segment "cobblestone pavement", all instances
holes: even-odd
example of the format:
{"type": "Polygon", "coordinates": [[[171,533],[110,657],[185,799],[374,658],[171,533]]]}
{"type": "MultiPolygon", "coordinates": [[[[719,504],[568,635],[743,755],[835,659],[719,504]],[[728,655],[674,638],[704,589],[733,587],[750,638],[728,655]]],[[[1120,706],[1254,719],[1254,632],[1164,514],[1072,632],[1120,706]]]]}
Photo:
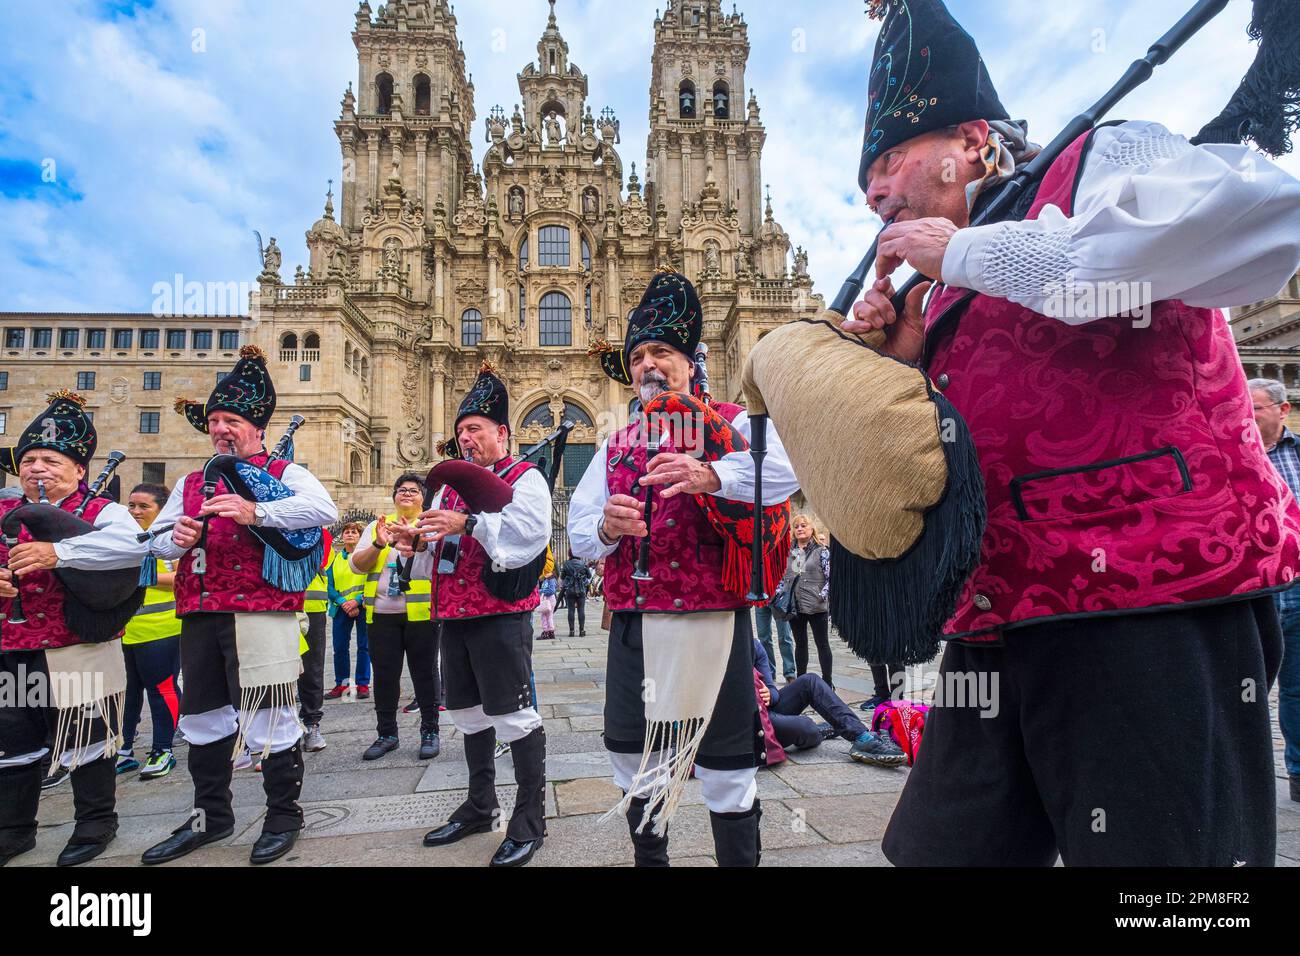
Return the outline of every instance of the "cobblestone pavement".
{"type": "MultiPolygon", "coordinates": [[[[417,760],[419,714],[399,714],[401,747],[378,761],[363,763],[359,756],[376,736],[371,701],[326,701],[322,725],[329,747],[310,755],[303,793],[305,829],[294,850],[275,866],[369,865],[485,866],[499,843],[499,833],[476,834],[448,848],[426,849],[420,844],[425,831],[443,822],[465,796],[467,781],[461,737],[447,720],[442,727],[442,754],[432,762],[417,760]]],[[[618,799],[601,739],[606,633],[600,630],[600,602],[589,602],[587,636],[568,638],[563,612],[557,614],[558,640],[536,643],[534,657],[538,696],[547,734],[547,838],[533,865],[564,866],[631,865],[631,847],[623,819],[600,819],[618,799]]],[[[909,771],[862,766],[848,759],[849,742],[836,739],[810,751],[792,753],[786,763],[759,772],[764,866],[887,865],[879,842],[909,771]]],[[[142,783],[133,774],[118,779],[119,835],[95,865],[133,865],[145,848],[162,839],[186,818],[192,797],[185,744],[177,744],[178,767],[166,778],[142,783]]],[[[264,797],[259,775],[244,769],[233,777],[236,835],[172,866],[243,866],[260,829],[264,797]]],[[[671,830],[672,864],[714,866],[708,816],[694,780],[671,830]]],[[[66,783],[42,796],[38,846],[9,865],[51,865],[70,833],[73,811],[70,787],[66,783]]],[[[1274,705],[1274,732],[1277,760],[1279,865],[1300,866],[1300,805],[1289,802],[1274,705]]],[[[834,639],[836,686],[844,700],[854,704],[872,693],[869,670],[834,639]]],[[[935,664],[909,671],[906,696],[928,700],[933,688],[935,664]]],[[[513,803],[513,773],[508,753],[497,761],[499,797],[507,812],[513,803]]],[[[147,707],[138,740],[149,741],[147,707]]],[[[411,699],[410,680],[404,680],[403,705],[411,699]]],[[[332,680],[332,658],[327,654],[327,688],[332,680]]]]}

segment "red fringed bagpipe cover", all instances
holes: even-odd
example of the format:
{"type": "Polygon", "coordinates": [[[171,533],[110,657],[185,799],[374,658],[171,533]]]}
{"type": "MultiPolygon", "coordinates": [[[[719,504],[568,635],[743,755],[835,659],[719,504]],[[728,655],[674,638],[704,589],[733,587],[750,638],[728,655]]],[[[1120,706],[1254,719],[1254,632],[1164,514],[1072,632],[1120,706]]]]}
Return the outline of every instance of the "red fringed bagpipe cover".
{"type": "MultiPolygon", "coordinates": [[[[681,393],[669,392],[658,396],[643,407],[649,429],[660,436],[661,445],[682,453],[691,454],[706,462],[716,461],[733,452],[749,450],[749,443],[739,431],[705,400],[681,393]]],[[[743,597],[750,591],[752,562],[751,551],[755,531],[754,510],[752,501],[736,501],[705,493],[694,496],[724,543],[723,585],[729,592],[743,597]]],[[[773,595],[786,570],[791,543],[791,508],[788,500],[763,507],[762,569],[765,593],[773,595]]]]}

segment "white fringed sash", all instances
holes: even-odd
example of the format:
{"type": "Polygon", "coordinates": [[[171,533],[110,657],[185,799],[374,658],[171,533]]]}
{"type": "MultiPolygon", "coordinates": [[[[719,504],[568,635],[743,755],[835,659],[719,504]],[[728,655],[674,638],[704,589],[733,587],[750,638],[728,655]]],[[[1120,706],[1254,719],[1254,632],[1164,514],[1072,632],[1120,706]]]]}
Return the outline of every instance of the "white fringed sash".
{"type": "Polygon", "coordinates": [[[121,729],[126,687],[125,661],[120,639],[100,643],[87,643],[47,650],[45,654],[53,704],[58,709],[51,766],[56,766],[66,752],[72,756],[71,770],[79,766],[85,750],[97,742],[92,737],[95,719],[102,718],[104,725],[104,759],[114,758],[123,740],[121,729]]]}
{"type": "MultiPolygon", "coordinates": [[[[297,680],[303,669],[299,652],[301,633],[296,613],[291,612],[234,613],[236,646],[239,668],[240,697],[237,734],[232,754],[236,756],[242,753],[246,745],[246,730],[255,711],[269,708],[271,712],[262,758],[268,757],[277,725],[283,718],[284,708],[292,709],[296,698],[297,680]]],[[[302,729],[295,714],[292,719],[302,729]]]]}
{"type": "Polygon", "coordinates": [[[682,614],[642,614],[642,632],[646,733],[641,764],[624,799],[604,816],[626,813],[634,796],[648,796],[639,832],[654,818],[653,833],[662,836],[680,801],[713,712],[724,677],[734,637],[735,611],[682,614]],[[661,750],[671,752],[665,763],[650,766],[650,760],[661,750]]]}

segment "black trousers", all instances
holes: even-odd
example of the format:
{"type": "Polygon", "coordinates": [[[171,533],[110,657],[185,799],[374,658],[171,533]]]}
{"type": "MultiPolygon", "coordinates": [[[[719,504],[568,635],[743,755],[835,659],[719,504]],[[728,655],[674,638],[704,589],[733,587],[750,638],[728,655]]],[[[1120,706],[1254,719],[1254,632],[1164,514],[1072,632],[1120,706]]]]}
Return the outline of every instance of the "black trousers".
{"type": "Polygon", "coordinates": [[[123,750],[132,750],[144,701],[148,701],[152,722],[152,750],[163,751],[172,749],[179,712],[180,635],[139,644],[123,645],[127,678],[123,731],[123,750]]]}
{"type": "Polygon", "coordinates": [[[873,680],[873,695],[882,698],[892,698],[897,690],[903,686],[905,675],[905,666],[900,664],[869,664],[873,680]]]}
{"type": "Polygon", "coordinates": [[[585,630],[585,595],[578,592],[572,592],[567,595],[569,632],[571,636],[576,633],[574,628],[575,610],[577,618],[579,632],[585,630]]]}
{"type": "Polygon", "coordinates": [[[373,672],[373,685],[378,735],[383,736],[398,736],[397,711],[404,657],[409,669],[421,715],[421,733],[438,732],[439,681],[438,668],[439,632],[433,621],[409,621],[404,614],[386,614],[376,613],[367,628],[373,672]]]}
{"type": "Polygon", "coordinates": [[[977,866],[1051,866],[1058,854],[1066,865],[1135,866],[1192,866],[1273,865],[1276,841],[1274,761],[1267,697],[1280,660],[1281,630],[1271,596],[1192,609],[1046,623],[1009,632],[994,646],[948,642],[941,664],[938,689],[945,705],[930,708],[920,751],[883,840],[884,854],[896,865],[977,866]]]}
{"type": "Polygon", "coordinates": [[[811,706],[818,715],[828,722],[838,735],[848,740],[856,740],[867,728],[848,705],[841,700],[824,680],[814,674],[804,674],[779,689],[777,698],[769,709],[769,716],[779,743],[785,748],[804,749],[818,746],[822,741],[820,729],[812,719],[804,715],[804,710],[811,706]]]}
{"type": "Polygon", "coordinates": [[[832,670],[832,654],[829,641],[828,618],[827,611],[814,614],[797,614],[790,622],[795,645],[796,667],[797,674],[801,675],[807,673],[808,659],[808,627],[811,626],[817,649],[819,663],[823,680],[833,687],[832,670]]]}
{"type": "Polygon", "coordinates": [[[309,627],[305,638],[309,648],[302,658],[304,669],[298,680],[298,693],[300,706],[299,717],[305,725],[319,724],[323,714],[323,699],[324,672],[328,617],[327,612],[308,612],[309,627]]]}

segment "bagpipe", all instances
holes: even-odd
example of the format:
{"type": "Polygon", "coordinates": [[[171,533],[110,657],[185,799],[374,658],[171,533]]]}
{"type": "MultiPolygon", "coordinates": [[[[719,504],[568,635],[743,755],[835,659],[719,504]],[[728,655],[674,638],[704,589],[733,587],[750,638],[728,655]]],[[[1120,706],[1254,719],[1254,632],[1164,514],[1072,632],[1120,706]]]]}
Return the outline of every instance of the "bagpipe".
{"type": "MultiPolygon", "coordinates": [[[[321,527],[287,530],[249,524],[248,529],[263,545],[262,577],[272,587],[285,592],[304,592],[317,574],[324,556],[324,537],[321,527]]],[[[268,471],[234,455],[217,453],[207,461],[202,470],[202,493],[205,502],[211,500],[221,487],[245,500],[261,503],[283,500],[293,495],[293,491],[268,471]]],[[[285,432],[268,457],[267,462],[292,457],[292,437],[306,419],[295,414],[285,432]]],[[[201,578],[205,573],[208,528],[211,514],[202,519],[203,528],[195,548],[196,554],[193,570],[201,578]]],[[[152,584],[151,573],[157,566],[151,558],[146,558],[140,572],[142,584],[152,584]]],[[[138,534],[138,540],[145,541],[168,528],[138,534]]]]}
{"type": "MultiPolygon", "coordinates": [[[[110,640],[120,632],[142,603],[145,591],[139,586],[137,569],[133,567],[111,570],[85,570],[63,567],[52,569],[64,588],[63,615],[68,629],[85,643],[100,643],[110,640]]],[[[116,469],[126,457],[120,452],[113,450],[100,474],[86,491],[79,506],[70,513],[48,502],[43,482],[38,483],[39,502],[24,503],[6,513],[0,525],[5,544],[11,549],[20,543],[20,533],[24,528],[33,541],[54,543],[93,532],[96,525],[82,518],[90,502],[101,494],[116,469]]],[[[8,621],[15,624],[28,623],[22,605],[21,583],[16,577],[13,583],[20,593],[11,600],[8,621]]]]}
{"type": "MultiPolygon", "coordinates": [[[[961,416],[916,366],[880,352],[885,334],[851,335],[838,327],[859,296],[876,259],[878,236],[823,315],[778,326],[750,352],[743,375],[752,428],[756,501],[761,492],[767,416],[779,424],[784,445],[806,497],[831,532],[831,619],[854,652],[871,661],[922,662],[935,656],[943,624],[951,615],[967,578],[978,564],[986,517],[984,488],[973,441],[961,416]]],[[[1256,58],[1224,112],[1199,132],[1193,143],[1237,142],[1249,138],[1274,156],[1287,151],[1300,103],[1300,21],[1293,0],[1256,0],[1249,34],[1262,42],[1256,58]]],[[[980,195],[971,214],[971,226],[1023,218],[1047,169],[1072,144],[1227,6],[1227,0],[1201,0],[1127,69],[1118,82],[1006,181],[980,195]]],[[[901,316],[908,293],[930,277],[916,274],[890,297],[895,313],[901,316]]],[[[762,555],[756,546],[752,553],[752,597],[764,596],[762,555]]]]}

